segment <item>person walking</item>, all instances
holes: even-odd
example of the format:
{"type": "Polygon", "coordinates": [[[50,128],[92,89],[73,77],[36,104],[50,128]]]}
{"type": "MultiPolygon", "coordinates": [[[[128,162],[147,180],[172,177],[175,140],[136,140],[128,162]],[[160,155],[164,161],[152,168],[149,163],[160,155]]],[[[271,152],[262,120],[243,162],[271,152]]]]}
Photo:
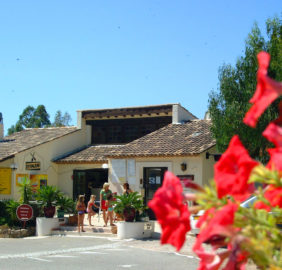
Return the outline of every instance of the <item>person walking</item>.
{"type": "Polygon", "coordinates": [[[79,197],[76,207],[77,212],[78,210],[78,230],[79,234],[81,230],[81,232],[85,232],[84,229],[84,218],[86,207],[84,201],[84,195],[79,195],[79,197]]]}
{"type": "Polygon", "coordinates": [[[104,227],[108,226],[107,225],[108,219],[107,212],[108,208],[106,204],[107,198],[109,194],[112,194],[112,192],[109,188],[109,183],[105,182],[107,183],[104,183],[103,188],[100,192],[100,206],[103,213],[104,227]]]}

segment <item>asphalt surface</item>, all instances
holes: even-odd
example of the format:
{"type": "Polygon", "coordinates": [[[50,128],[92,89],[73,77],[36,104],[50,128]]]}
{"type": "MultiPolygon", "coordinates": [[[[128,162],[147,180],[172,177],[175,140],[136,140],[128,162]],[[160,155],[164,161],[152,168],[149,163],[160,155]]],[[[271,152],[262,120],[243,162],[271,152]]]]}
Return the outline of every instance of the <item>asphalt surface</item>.
{"type": "Polygon", "coordinates": [[[77,269],[98,269],[107,270],[122,269],[151,270],[192,269],[197,269],[199,261],[186,247],[182,252],[177,253],[174,248],[168,245],[161,246],[158,240],[148,239],[150,240],[119,240],[115,237],[72,235],[73,236],[32,237],[20,239],[8,239],[0,238],[0,270],[27,269],[31,270],[46,269],[53,269],[57,270],[64,269],[72,270],[77,269]]]}

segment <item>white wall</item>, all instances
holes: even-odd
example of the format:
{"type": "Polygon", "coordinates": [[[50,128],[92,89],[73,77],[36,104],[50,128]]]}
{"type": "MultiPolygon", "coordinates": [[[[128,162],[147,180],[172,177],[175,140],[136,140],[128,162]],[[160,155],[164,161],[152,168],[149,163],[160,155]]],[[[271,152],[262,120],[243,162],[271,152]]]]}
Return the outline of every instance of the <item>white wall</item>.
{"type": "MultiPolygon", "coordinates": [[[[142,182],[144,177],[143,174],[143,167],[168,167],[168,170],[172,172],[176,175],[194,175],[194,181],[199,184],[202,185],[204,181],[203,176],[203,163],[205,160],[199,155],[197,156],[178,157],[164,158],[138,158],[134,159],[135,161],[136,172],[135,179],[135,183],[129,186],[135,191],[139,191],[142,195],[144,191],[143,188],[143,184],[140,184],[140,178],[142,182]],[[182,171],[180,166],[184,161],[187,165],[186,171],[182,171]]],[[[111,173],[112,169],[112,161],[110,158],[109,163],[109,182],[113,191],[120,193],[123,191],[122,187],[122,183],[118,184],[113,182],[111,173]]],[[[211,176],[207,174],[207,178],[211,176]]],[[[128,182],[128,176],[126,180],[128,182]]]]}
{"type": "Polygon", "coordinates": [[[196,119],[190,112],[185,109],[179,104],[174,104],[173,106],[172,123],[175,124],[180,124],[181,122],[191,120],[196,119]]]}

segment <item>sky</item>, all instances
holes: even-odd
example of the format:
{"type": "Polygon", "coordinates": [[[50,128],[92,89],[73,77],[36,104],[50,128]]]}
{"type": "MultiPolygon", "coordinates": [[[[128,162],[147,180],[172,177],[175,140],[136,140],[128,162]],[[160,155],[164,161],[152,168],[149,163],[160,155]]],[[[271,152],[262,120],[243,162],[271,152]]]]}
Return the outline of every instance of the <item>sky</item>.
{"type": "Polygon", "coordinates": [[[282,13],[282,0],[238,0],[234,1],[218,0],[100,0],[48,0],[42,1],[35,0],[1,1],[0,3],[0,31],[1,35],[0,50],[0,111],[3,115],[5,134],[8,128],[17,122],[19,116],[28,105],[35,107],[43,103],[53,122],[56,111],[68,112],[71,116],[73,126],[77,121],[77,110],[126,107],[178,103],[202,120],[207,109],[209,93],[218,88],[218,70],[224,63],[233,65],[243,52],[247,36],[255,22],[265,32],[265,21],[269,18],[282,13]]]}

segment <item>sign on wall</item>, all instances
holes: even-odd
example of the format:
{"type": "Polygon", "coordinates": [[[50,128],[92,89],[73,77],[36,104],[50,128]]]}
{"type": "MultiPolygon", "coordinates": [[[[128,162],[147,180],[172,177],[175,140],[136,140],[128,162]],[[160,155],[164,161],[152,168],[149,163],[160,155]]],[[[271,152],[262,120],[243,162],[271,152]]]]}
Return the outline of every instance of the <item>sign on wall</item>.
{"type": "Polygon", "coordinates": [[[34,161],[36,162],[27,162],[25,163],[26,167],[26,170],[40,170],[40,162],[34,161]]]}
{"type": "Polygon", "coordinates": [[[9,168],[0,168],[0,194],[4,194],[8,195],[11,194],[11,186],[12,174],[12,170],[9,168]]]}
{"type": "Polygon", "coordinates": [[[32,186],[32,190],[35,191],[36,191],[43,186],[46,186],[47,185],[48,175],[42,174],[38,175],[30,175],[30,181],[32,186]]]}
{"type": "Polygon", "coordinates": [[[19,186],[24,183],[25,180],[29,179],[29,178],[28,174],[16,174],[16,185],[19,186]]]}
{"type": "Polygon", "coordinates": [[[112,176],[111,174],[112,182],[115,183],[125,183],[126,179],[126,160],[124,159],[114,159],[111,161],[112,165],[112,176]]]}

